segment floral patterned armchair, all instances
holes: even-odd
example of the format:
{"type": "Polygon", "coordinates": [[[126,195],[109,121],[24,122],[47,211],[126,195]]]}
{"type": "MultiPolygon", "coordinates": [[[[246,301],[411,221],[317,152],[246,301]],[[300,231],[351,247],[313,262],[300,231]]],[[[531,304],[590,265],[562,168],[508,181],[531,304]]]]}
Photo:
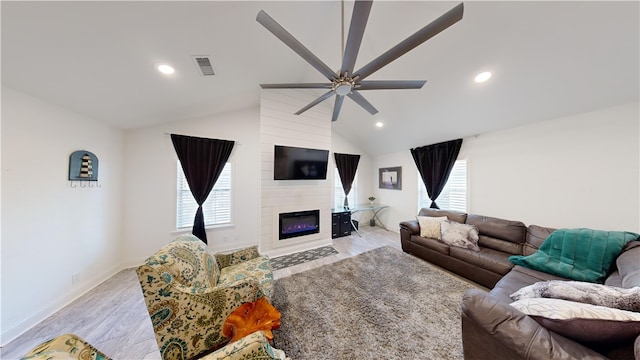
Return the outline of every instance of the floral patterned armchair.
{"type": "Polygon", "coordinates": [[[223,322],[235,309],[245,302],[252,302],[263,296],[270,300],[273,290],[273,277],[270,263],[268,257],[260,256],[256,246],[228,253],[211,255],[206,244],[193,235],[183,235],[166,245],[149,258],[136,270],[148,311],[150,315],[160,352],[163,360],[180,360],[194,358],[222,347],[230,340],[221,334],[223,322]]]}
{"type": "MultiPolygon", "coordinates": [[[[73,359],[84,360],[111,360],[110,358],[79,337],[73,334],[66,334],[50,340],[39,345],[22,358],[21,360],[69,360],[73,359]]],[[[273,348],[269,343],[264,332],[258,331],[247,336],[235,342],[228,344],[214,352],[203,357],[199,360],[264,360],[268,359],[289,360],[283,351],[273,348]]]]}
{"type": "Polygon", "coordinates": [[[76,335],[72,334],[64,334],[40,344],[27,354],[20,360],[68,360],[72,359],[91,360],[110,360],[110,358],[88,343],[76,335]]]}

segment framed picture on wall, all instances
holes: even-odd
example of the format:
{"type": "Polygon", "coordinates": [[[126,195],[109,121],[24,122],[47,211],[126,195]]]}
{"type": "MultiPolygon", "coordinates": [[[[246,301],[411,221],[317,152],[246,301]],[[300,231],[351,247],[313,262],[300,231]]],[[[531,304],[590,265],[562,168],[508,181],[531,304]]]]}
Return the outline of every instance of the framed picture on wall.
{"type": "Polygon", "coordinates": [[[402,190],[402,167],[390,167],[388,168],[379,168],[379,188],[383,189],[402,190]]]}

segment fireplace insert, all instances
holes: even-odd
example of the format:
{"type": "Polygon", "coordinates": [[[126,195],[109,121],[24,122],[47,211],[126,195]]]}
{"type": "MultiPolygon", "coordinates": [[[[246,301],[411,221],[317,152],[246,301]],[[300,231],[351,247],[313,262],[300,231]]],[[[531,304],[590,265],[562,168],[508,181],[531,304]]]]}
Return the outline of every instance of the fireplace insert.
{"type": "Polygon", "coordinates": [[[279,238],[280,240],[317,233],[319,233],[320,217],[320,210],[310,210],[308,211],[303,211],[284,213],[279,213],[279,238]]]}

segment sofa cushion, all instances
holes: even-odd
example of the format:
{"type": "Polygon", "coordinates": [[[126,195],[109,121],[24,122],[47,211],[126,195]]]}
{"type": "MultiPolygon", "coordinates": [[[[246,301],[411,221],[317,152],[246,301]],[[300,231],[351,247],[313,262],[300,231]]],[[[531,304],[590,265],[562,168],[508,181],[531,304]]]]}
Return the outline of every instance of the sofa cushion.
{"type": "Polygon", "coordinates": [[[622,277],[619,272],[616,270],[610,274],[606,279],[604,283],[604,284],[608,286],[623,287],[622,284],[622,277]]]}
{"type": "Polygon", "coordinates": [[[526,227],[521,221],[514,221],[491,217],[486,216],[469,214],[465,223],[476,226],[481,234],[494,238],[511,242],[517,244],[521,244],[525,243],[526,227]]]}
{"type": "Polygon", "coordinates": [[[522,254],[526,256],[530,255],[536,252],[540,247],[544,241],[552,232],[557,230],[553,228],[543,227],[535,225],[531,225],[527,228],[526,241],[523,247],[522,254]]]}
{"type": "Polygon", "coordinates": [[[216,253],[215,256],[217,262],[220,269],[229,266],[235,265],[243,262],[249,260],[256,258],[260,256],[257,246],[252,246],[241,249],[235,250],[227,252],[216,253]]]}
{"type": "Polygon", "coordinates": [[[587,282],[573,281],[550,280],[535,283],[522,288],[515,292],[510,297],[514,300],[518,300],[526,298],[549,298],[566,300],[624,310],[631,311],[640,312],[640,287],[636,287],[628,289],[597,284],[587,282]]]}
{"type": "Polygon", "coordinates": [[[632,340],[640,335],[640,313],[581,303],[564,300],[543,298],[530,298],[516,301],[509,305],[530,316],[544,327],[550,330],[577,341],[595,343],[622,342],[632,340]]]}
{"type": "Polygon", "coordinates": [[[513,256],[509,259],[515,264],[558,275],[574,280],[603,283],[606,276],[610,269],[611,265],[619,254],[626,243],[638,239],[639,235],[631,232],[597,230],[581,228],[579,229],[562,229],[554,231],[543,243],[537,252],[528,256],[513,256]]]}
{"type": "Polygon", "coordinates": [[[413,235],[411,238],[414,243],[420,245],[424,247],[445,255],[449,255],[450,251],[450,246],[439,241],[435,239],[429,238],[425,238],[413,235]]]}
{"type": "Polygon", "coordinates": [[[480,234],[478,242],[479,246],[489,248],[503,252],[513,255],[520,255],[522,250],[522,244],[518,244],[500,239],[480,234]]]}
{"type": "Polygon", "coordinates": [[[266,296],[269,300],[273,293],[274,280],[273,277],[272,270],[269,258],[265,256],[259,256],[259,257],[237,264],[226,267],[221,270],[218,282],[218,286],[223,286],[245,278],[253,277],[258,280],[262,294],[266,296]]]}
{"type": "Polygon", "coordinates": [[[446,210],[427,208],[423,208],[419,211],[418,216],[423,216],[436,217],[447,216],[448,220],[457,222],[461,223],[465,223],[467,218],[467,213],[451,210],[446,210]]]}
{"type": "Polygon", "coordinates": [[[498,274],[506,274],[513,266],[513,264],[509,262],[508,257],[510,255],[492,249],[482,248],[478,252],[466,249],[451,246],[450,251],[451,256],[478,267],[498,274]]]}
{"type": "Polygon", "coordinates": [[[441,239],[441,225],[442,221],[447,220],[446,216],[439,217],[417,216],[420,228],[420,236],[428,238],[441,239]]]}
{"type": "Polygon", "coordinates": [[[516,265],[503,277],[498,282],[490,292],[493,295],[507,302],[512,302],[510,295],[516,291],[524,287],[540,281],[551,280],[563,280],[564,278],[516,265]]]}

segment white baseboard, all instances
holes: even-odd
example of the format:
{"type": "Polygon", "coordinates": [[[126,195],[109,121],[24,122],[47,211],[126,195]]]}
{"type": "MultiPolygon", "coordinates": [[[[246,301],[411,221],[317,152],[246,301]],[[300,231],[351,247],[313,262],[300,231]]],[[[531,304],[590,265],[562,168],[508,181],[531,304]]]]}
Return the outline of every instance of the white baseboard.
{"type": "Polygon", "coordinates": [[[49,305],[33,313],[24,319],[10,326],[0,334],[0,347],[4,346],[15,339],[47,318],[71,303],[116,274],[127,267],[115,266],[103,272],[78,283],[78,286],[74,286],[69,293],[59,297],[49,305]]]}

